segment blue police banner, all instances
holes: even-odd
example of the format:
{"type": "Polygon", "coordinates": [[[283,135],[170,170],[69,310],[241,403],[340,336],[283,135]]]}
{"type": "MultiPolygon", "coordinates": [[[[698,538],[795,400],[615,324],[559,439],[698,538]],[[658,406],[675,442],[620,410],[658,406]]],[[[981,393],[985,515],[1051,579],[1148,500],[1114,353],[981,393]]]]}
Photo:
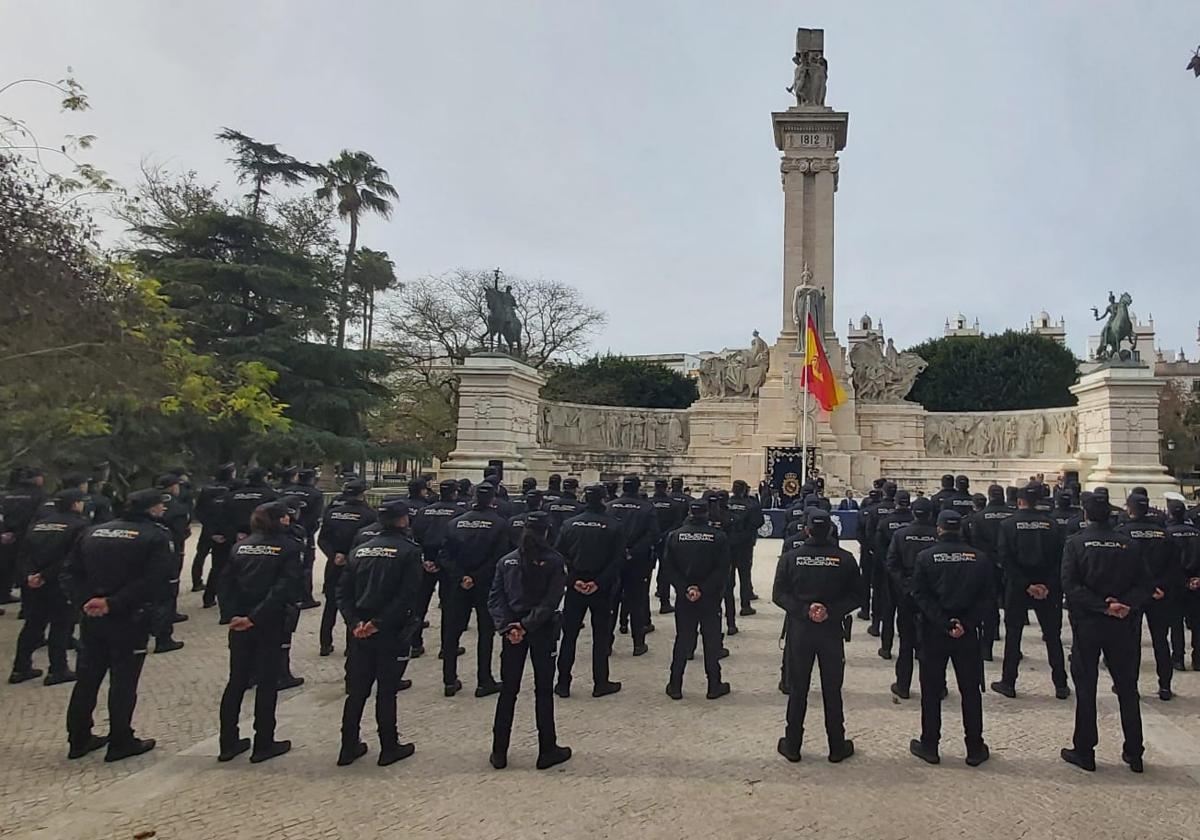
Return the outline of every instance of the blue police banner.
{"type": "MultiPolygon", "coordinates": [[[[802,486],[804,450],[799,447],[773,447],[768,450],[768,472],[771,477],[771,483],[775,491],[779,495],[781,507],[787,507],[800,497],[802,486]]],[[[815,448],[809,447],[807,453],[808,469],[810,472],[815,462],[815,448]]]]}

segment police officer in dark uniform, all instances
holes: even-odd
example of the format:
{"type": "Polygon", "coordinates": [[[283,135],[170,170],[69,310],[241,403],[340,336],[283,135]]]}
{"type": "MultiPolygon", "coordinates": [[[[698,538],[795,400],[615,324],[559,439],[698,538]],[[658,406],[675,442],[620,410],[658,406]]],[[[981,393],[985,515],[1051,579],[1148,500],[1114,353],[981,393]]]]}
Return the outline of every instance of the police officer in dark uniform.
{"type": "MultiPolygon", "coordinates": [[[[984,661],[994,661],[994,643],[999,637],[999,604],[1004,591],[1004,573],[998,549],[999,541],[999,531],[1001,524],[1015,513],[1015,509],[1007,504],[1004,491],[999,485],[993,484],[988,487],[988,503],[983,509],[964,516],[962,524],[963,537],[971,545],[982,550],[997,564],[993,571],[993,592],[997,599],[996,604],[989,610],[980,633],[981,650],[984,661]]],[[[953,505],[954,496],[946,504],[953,505]]]]}
{"type": "Polygon", "coordinates": [[[1041,491],[1035,486],[1027,486],[1018,490],[1018,512],[999,523],[998,551],[1004,572],[1005,643],[1001,679],[991,685],[992,690],[1011,698],[1016,696],[1015,686],[1021,654],[1020,644],[1029,609],[1033,609],[1038,620],[1046,647],[1056,698],[1063,699],[1070,697],[1061,638],[1062,616],[1061,565],[1063,546],[1063,533],[1051,518],[1035,507],[1041,491]]]}
{"type": "Polygon", "coordinates": [[[787,612],[786,651],[789,692],[785,735],[778,740],[777,750],[792,763],[800,760],[809,689],[814,661],[819,665],[825,724],[831,762],[839,762],[853,755],[854,743],[845,738],[842,692],[845,665],[842,619],[858,607],[861,600],[860,573],[852,554],[829,543],[832,523],[829,513],[817,509],[809,512],[807,528],[809,539],[802,545],[785,554],[778,562],[772,594],[773,602],[787,612]]]}
{"type": "Polygon", "coordinates": [[[675,619],[676,633],[666,694],[676,700],[682,699],[682,684],[687,658],[695,650],[698,630],[702,640],[708,699],[716,699],[729,693],[730,685],[721,680],[720,654],[722,650],[720,604],[722,591],[730,574],[731,554],[728,537],[709,523],[709,505],[703,500],[694,500],[689,507],[689,517],[682,525],[668,534],[663,543],[663,565],[660,571],[675,590],[676,598],[675,619]]]}
{"type": "Polygon", "coordinates": [[[858,613],[860,619],[869,620],[870,582],[867,576],[870,565],[872,561],[871,554],[873,549],[868,534],[868,524],[873,513],[882,500],[883,479],[876,479],[873,486],[860,506],[856,526],[856,538],[859,544],[860,569],[863,576],[862,586],[863,604],[858,613]]]}
{"type": "Polygon", "coordinates": [[[99,524],[113,520],[113,507],[111,499],[104,491],[107,487],[107,482],[96,478],[92,478],[88,480],[87,492],[89,497],[90,515],[90,521],[94,524],[99,524]]]}
{"type": "Polygon", "coordinates": [[[426,481],[422,478],[418,477],[409,481],[408,486],[409,495],[406,501],[410,509],[410,514],[420,508],[430,503],[428,487],[426,481]]]}
{"type": "Polygon", "coordinates": [[[1169,541],[1166,528],[1149,517],[1149,500],[1145,495],[1133,494],[1128,497],[1125,522],[1118,526],[1117,531],[1135,540],[1142,560],[1149,568],[1153,582],[1152,594],[1145,604],[1145,613],[1155,658],[1160,700],[1168,701],[1173,698],[1172,686],[1173,666],[1169,637],[1179,612],[1179,597],[1184,584],[1178,551],[1169,541]]]}
{"type": "Polygon", "coordinates": [[[149,751],[155,744],[153,739],[136,739],[131,723],[137,695],[137,687],[145,658],[152,610],[172,575],[175,556],[169,532],[158,520],[165,510],[164,496],[159,489],[137,491],[127,498],[127,516],[86,529],[63,568],[63,585],[74,609],[82,613],[77,674],[67,712],[68,758],[79,758],[107,744],[106,761],[116,761],[149,751]],[[110,725],[108,737],[93,736],[93,714],[100,686],[107,673],[110,680],[107,706],[110,725]]]}
{"type": "Polygon", "coordinates": [[[649,499],[654,509],[659,529],[659,538],[654,547],[655,556],[659,563],[656,579],[656,595],[660,602],[659,614],[664,615],[673,613],[674,609],[670,600],[670,585],[665,579],[661,562],[663,544],[667,535],[680,526],[688,515],[688,504],[669,495],[667,480],[661,478],[654,481],[654,492],[649,499]]]}
{"type": "MultiPolygon", "coordinates": [[[[527,521],[530,513],[543,512],[543,496],[541,491],[534,489],[524,495],[522,509],[508,518],[508,526],[511,548],[515,549],[519,545],[521,532],[527,521]]],[[[556,539],[557,534],[553,527],[553,517],[550,518],[551,529],[548,538],[552,544],[556,539]]]]}
{"type": "Polygon", "coordinates": [[[584,511],[584,504],[578,497],[578,478],[569,477],[562,482],[560,493],[555,499],[543,494],[543,509],[552,517],[552,525],[556,534],[561,532],[564,522],[584,511]]]}
{"type": "Polygon", "coordinates": [[[920,673],[921,699],[921,737],[910,742],[910,753],[929,763],[940,763],[939,745],[941,734],[941,690],[945,683],[947,663],[952,663],[962,700],[962,713],[968,766],[978,766],[989,758],[989,750],[983,739],[983,722],[980,684],[983,668],[977,636],[987,611],[993,603],[993,560],[985,552],[966,543],[961,536],[961,515],[953,509],[944,509],[937,518],[938,541],[918,555],[912,581],[912,596],[920,611],[921,664],[920,673]]]}
{"type": "Polygon", "coordinates": [[[12,589],[17,583],[22,542],[29,527],[36,517],[45,495],[43,490],[44,476],[39,468],[19,467],[12,471],[9,487],[0,496],[0,604],[15,603],[19,600],[12,595],[12,589]]]}
{"type": "Polygon", "coordinates": [[[268,470],[261,467],[252,467],[247,472],[245,482],[232,486],[224,501],[226,535],[229,546],[251,534],[250,519],[253,513],[259,506],[278,499],[279,493],[267,483],[268,470]]]}
{"type": "Polygon", "coordinates": [[[421,547],[423,555],[422,565],[423,571],[416,609],[420,621],[415,632],[409,656],[416,658],[424,655],[423,630],[433,596],[441,578],[441,570],[438,564],[438,557],[446,538],[450,522],[468,509],[467,505],[456,498],[457,484],[450,478],[439,483],[439,500],[410,513],[413,537],[421,547]]]}
{"type": "Polygon", "coordinates": [[[619,521],[609,514],[605,504],[606,489],[598,483],[585,489],[583,512],[563,522],[557,545],[558,551],[563,555],[567,570],[566,591],[563,609],[563,633],[558,658],[558,679],[553,691],[562,698],[569,697],[578,636],[582,628],[584,617],[589,614],[592,628],[592,659],[593,697],[602,697],[620,691],[621,683],[610,680],[609,662],[612,639],[612,603],[622,578],[622,570],[627,558],[624,531],[619,521]]]}
{"type": "Polygon", "coordinates": [[[560,474],[554,473],[549,476],[546,490],[544,492],[544,501],[550,503],[561,497],[563,490],[563,479],[560,474]]]}
{"type": "Polygon", "coordinates": [[[915,654],[919,646],[918,625],[918,608],[912,597],[912,580],[918,555],[937,541],[937,531],[934,522],[936,506],[931,499],[919,498],[912,503],[912,522],[894,533],[888,549],[885,563],[891,582],[891,595],[896,611],[896,621],[899,640],[899,649],[895,666],[896,682],[890,686],[891,693],[898,699],[909,699],[915,654]]]}
{"type": "MultiPolygon", "coordinates": [[[[1200,528],[1187,521],[1187,510],[1183,501],[1173,500],[1168,503],[1168,522],[1167,531],[1172,545],[1176,548],[1183,584],[1180,594],[1180,608],[1192,633],[1192,645],[1191,666],[1193,671],[1200,671],[1200,647],[1197,643],[1200,638],[1200,528]]],[[[1182,642],[1173,649],[1177,669],[1182,670],[1185,646],[1182,642]]]]}
{"type": "Polygon", "coordinates": [[[896,510],[895,499],[898,488],[894,482],[885,481],[881,488],[881,498],[878,503],[868,506],[865,523],[865,534],[868,550],[861,572],[863,577],[864,604],[869,604],[869,613],[870,623],[867,631],[869,635],[878,637],[882,634],[881,626],[882,594],[875,571],[876,565],[885,563],[887,557],[877,556],[879,523],[896,510]]]}
{"type": "Polygon", "coordinates": [[[458,479],[458,494],[457,498],[469,507],[474,503],[474,498],[472,490],[473,486],[471,480],[464,478],[458,479]]]}
{"type": "Polygon", "coordinates": [[[1058,527],[1064,541],[1078,531],[1080,523],[1079,510],[1073,506],[1074,500],[1074,493],[1070,488],[1060,491],[1054,501],[1054,506],[1049,515],[1058,527]]]}
{"type": "Polygon", "coordinates": [[[375,522],[377,518],[376,512],[364,499],[367,483],[360,479],[352,479],[343,486],[343,492],[330,504],[323,517],[317,544],[326,558],[322,591],[325,597],[319,630],[319,654],[324,657],[333,653],[333,629],[336,624],[339,606],[337,598],[338,582],[353,547],[356,534],[362,528],[375,522]]]}
{"type": "Polygon", "coordinates": [[[647,652],[646,635],[650,623],[649,588],[653,564],[652,549],[659,536],[657,518],[649,500],[639,497],[640,479],[630,474],[621,481],[621,495],[608,503],[608,514],[619,522],[624,536],[627,559],[621,571],[621,585],[618,594],[619,601],[613,604],[614,618],[622,604],[628,609],[630,630],[634,644],[633,656],[641,656],[647,652]]]}
{"type": "Polygon", "coordinates": [[[750,603],[758,597],[753,591],[752,576],[753,551],[758,538],[758,529],[763,525],[764,517],[759,501],[751,495],[749,486],[745,481],[737,480],[732,483],[732,492],[727,505],[732,520],[728,536],[731,559],[730,575],[725,592],[724,604],[727,615],[732,617],[735,604],[734,594],[735,574],[740,584],[740,616],[752,616],[757,612],[750,603]]]}
{"type": "Polygon", "coordinates": [[[380,534],[352,549],[340,579],[336,597],[350,637],[347,671],[347,691],[342,720],[342,743],[337,765],[348,766],[367,752],[367,745],[359,739],[362,714],[373,685],[376,697],[376,718],[380,743],[379,766],[386,766],[413,755],[415,748],[412,743],[400,743],[397,725],[396,700],[409,654],[410,641],[421,623],[417,611],[421,590],[423,553],[408,531],[412,509],[404,498],[384,502],[379,509],[380,534]]]}
{"type": "Polygon", "coordinates": [[[887,564],[890,548],[897,533],[912,523],[911,496],[907,490],[897,490],[894,497],[892,512],[881,519],[874,527],[875,541],[872,556],[876,558],[874,565],[872,586],[873,598],[876,602],[875,621],[879,628],[880,645],[877,655],[886,660],[891,660],[895,631],[895,607],[887,564]]]}
{"type": "Polygon", "coordinates": [[[177,610],[179,582],[184,560],[186,539],[190,536],[191,508],[180,499],[181,483],[177,474],[167,473],[158,478],[157,485],[169,499],[160,521],[170,532],[176,559],[166,588],[156,606],[154,625],[152,629],[155,640],[154,654],[167,653],[184,648],[184,642],[173,638],[173,625],[186,621],[188,617],[177,610]]]}
{"type": "Polygon", "coordinates": [[[75,620],[67,596],[60,584],[60,575],[65,561],[88,523],[83,513],[88,495],[74,487],[59,492],[55,497],[56,512],[32,524],[24,537],[21,549],[24,623],[19,634],[12,672],[8,680],[11,685],[42,676],[42,671],[32,666],[33,653],[45,637],[48,646],[49,672],[44,681],[47,686],[75,681],[76,676],[68,667],[67,646],[75,620]]]}
{"type": "Polygon", "coordinates": [[[305,544],[301,582],[301,597],[299,606],[302,610],[320,607],[321,603],[313,597],[313,572],[316,556],[317,536],[323,517],[325,505],[324,493],[315,486],[316,470],[311,468],[302,468],[297,471],[296,483],[288,487],[284,494],[287,498],[294,499],[298,506],[299,525],[303,526],[305,533],[305,544]]]}
{"type": "MultiPolygon", "coordinates": [[[[216,551],[217,543],[214,538],[219,538],[221,545],[225,540],[223,526],[224,498],[228,493],[236,473],[234,464],[224,464],[216,470],[213,481],[201,487],[196,499],[195,515],[201,526],[201,532],[197,544],[191,567],[192,592],[205,592],[203,572],[205,561],[209,554],[216,551]]],[[[215,556],[212,567],[216,567],[215,556]]]]}
{"type": "Polygon", "coordinates": [[[1096,768],[1094,751],[1098,740],[1096,713],[1096,700],[1099,658],[1103,654],[1117,694],[1124,737],[1122,758],[1134,772],[1143,772],[1143,736],[1137,684],[1140,661],[1141,611],[1155,588],[1154,579],[1133,538],[1112,529],[1111,508],[1106,495],[1093,495],[1085,507],[1088,524],[1082,531],[1066,541],[1062,562],[1062,582],[1073,633],[1069,668],[1075,685],[1076,707],[1073,746],[1060,752],[1064,761],[1093,772],[1096,768]]]}
{"type": "Polygon", "coordinates": [[[220,706],[220,761],[226,762],[251,749],[251,740],[239,737],[239,716],[243,698],[251,683],[255,683],[254,722],[255,734],[250,762],[259,763],[289,752],[292,742],[275,740],[277,691],[289,615],[300,587],[303,545],[285,532],[291,521],[289,509],[283,501],[272,501],[255,510],[251,518],[251,534],[234,545],[220,583],[220,612],[229,629],[230,671],[220,706]]]}
{"type": "Polygon", "coordinates": [[[572,754],[571,748],[558,745],[554,713],[554,655],[560,621],[558,606],[562,599],[567,575],[563,559],[547,542],[552,518],[546,512],[532,512],[527,520],[517,548],[501,559],[492,582],[488,600],[491,622],[501,635],[501,689],[498,699],[493,728],[493,740],[490,762],[495,769],[507,767],[507,757],[516,702],[523,676],[526,658],[530,658],[534,673],[535,715],[539,739],[538,769],[547,769],[569,760],[572,754]]]}
{"type": "Polygon", "coordinates": [[[475,501],[470,510],[454,519],[450,523],[438,562],[443,574],[442,590],[443,610],[441,637],[444,695],[451,698],[463,687],[457,673],[458,643],[473,610],[478,624],[476,698],[499,693],[500,685],[492,675],[492,657],[495,631],[487,607],[487,601],[497,563],[510,546],[507,523],[494,506],[494,487],[486,481],[475,488],[475,501]]]}
{"type": "Polygon", "coordinates": [[[953,496],[955,492],[955,478],[953,474],[942,474],[940,481],[940,490],[931,496],[931,500],[939,512],[943,508],[943,504],[948,498],[953,496]]]}

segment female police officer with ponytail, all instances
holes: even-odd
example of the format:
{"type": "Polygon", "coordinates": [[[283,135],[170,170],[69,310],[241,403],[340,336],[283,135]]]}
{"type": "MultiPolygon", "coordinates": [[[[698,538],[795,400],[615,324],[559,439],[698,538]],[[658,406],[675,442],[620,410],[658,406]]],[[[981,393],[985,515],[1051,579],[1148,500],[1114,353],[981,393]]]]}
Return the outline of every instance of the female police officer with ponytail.
{"type": "Polygon", "coordinates": [[[489,595],[488,607],[495,626],[503,638],[501,656],[501,686],[493,728],[493,745],[490,761],[495,769],[505,768],[516,702],[523,676],[527,655],[532,661],[534,676],[535,711],[539,740],[538,769],[545,769],[567,761],[571,756],[571,748],[559,746],[556,737],[553,688],[555,673],[554,656],[560,624],[559,605],[565,592],[566,572],[564,560],[547,542],[552,518],[545,512],[533,512],[528,515],[516,549],[500,560],[489,595]]]}

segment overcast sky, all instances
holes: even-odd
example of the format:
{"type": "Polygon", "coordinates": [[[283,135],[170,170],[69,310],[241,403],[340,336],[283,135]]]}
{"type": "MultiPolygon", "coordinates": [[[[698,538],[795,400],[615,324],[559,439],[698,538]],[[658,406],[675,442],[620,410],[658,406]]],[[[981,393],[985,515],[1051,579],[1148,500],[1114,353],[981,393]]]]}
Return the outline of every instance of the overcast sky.
{"type": "Polygon", "coordinates": [[[100,138],[90,160],[130,184],[143,156],[232,182],[214,131],[229,125],[308,160],[327,160],[343,147],[369,151],[389,170],[400,197],[393,219],[366,221],[360,243],[390,252],[403,279],[460,267],[490,267],[570,282],[611,317],[597,348],[629,353],[687,351],[745,345],[756,327],[770,340],[781,322],[782,193],[769,113],[788,107],[795,27],[823,27],[830,70],[827,104],[851,114],[837,197],[836,327],[869,310],[902,348],[941,331],[946,316],[960,310],[988,331],[1021,326],[1040,308],[1066,318],[1072,348],[1081,353],[1093,324],[1088,308],[1127,288],[1140,318],[1154,316],[1160,346],[1195,356],[1200,240],[1200,81],[1183,69],[1200,37],[1200,2],[1078,0],[734,3],[630,0],[518,2],[229,2],[1,0],[0,82],[23,76],[60,77],[69,64],[90,95],[90,112],[60,116],[48,94],[25,87],[0,96],[0,112],[25,117],[44,138],[91,132],[100,138]]]}

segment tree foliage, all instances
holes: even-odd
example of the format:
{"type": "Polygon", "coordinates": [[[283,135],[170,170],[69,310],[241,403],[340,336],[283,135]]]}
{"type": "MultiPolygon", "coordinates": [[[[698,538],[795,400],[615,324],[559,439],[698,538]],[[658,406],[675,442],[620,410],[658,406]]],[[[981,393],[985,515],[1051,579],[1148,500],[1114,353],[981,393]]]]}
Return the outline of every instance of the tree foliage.
{"type": "Polygon", "coordinates": [[[1159,409],[1159,424],[1161,439],[1161,461],[1168,466],[1172,474],[1178,477],[1194,471],[1200,463],[1200,403],[1176,380],[1168,380],[1160,394],[1159,409]]]}
{"type": "Polygon", "coordinates": [[[1048,337],[1009,330],[1000,334],[981,336],[953,336],[929,340],[909,349],[928,361],[928,366],[918,377],[908,398],[932,411],[997,411],[1045,408],[1073,405],[1076,399],[1068,390],[1077,380],[1077,361],[1069,350],[1048,337]]]}
{"type": "Polygon", "coordinates": [[[0,153],[0,294],[6,302],[0,317],[0,467],[19,461],[55,464],[113,461],[118,473],[178,451],[181,440],[169,430],[191,427],[252,437],[288,427],[281,403],[270,394],[277,375],[256,360],[246,359],[224,366],[196,347],[160,292],[160,285],[129,267],[106,262],[99,250],[91,217],[77,206],[59,203],[57,183],[0,153]],[[136,435],[114,442],[117,432],[150,427],[168,430],[137,450],[124,448],[136,435]]]}
{"type": "Polygon", "coordinates": [[[593,357],[578,365],[555,366],[541,394],[548,399],[588,404],[653,408],[687,408],[698,398],[696,381],[658,363],[617,356],[608,355],[593,357]]]}

